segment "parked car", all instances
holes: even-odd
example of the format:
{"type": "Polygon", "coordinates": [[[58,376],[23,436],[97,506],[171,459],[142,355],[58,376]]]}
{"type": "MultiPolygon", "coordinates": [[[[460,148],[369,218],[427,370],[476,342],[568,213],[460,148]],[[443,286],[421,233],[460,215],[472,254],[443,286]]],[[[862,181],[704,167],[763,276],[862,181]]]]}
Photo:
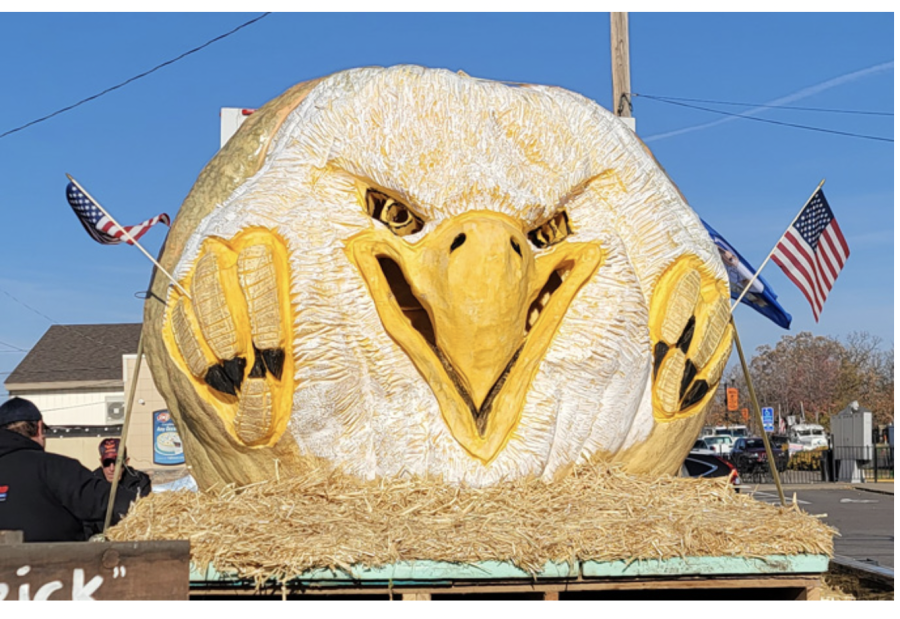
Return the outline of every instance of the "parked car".
{"type": "MultiPolygon", "coordinates": [[[[731,460],[741,474],[746,474],[765,470],[768,466],[768,457],[763,439],[758,437],[750,437],[748,438],[739,438],[732,447],[731,460]]],[[[773,448],[773,455],[775,459],[776,469],[780,472],[786,469],[789,458],[788,452],[773,448]]]]}
{"type": "Polygon", "coordinates": [[[738,469],[731,463],[727,460],[717,455],[695,453],[693,450],[687,457],[681,469],[681,475],[684,477],[690,477],[715,478],[728,476],[730,483],[736,488],[742,483],[738,469]]]}
{"type": "Polygon", "coordinates": [[[731,436],[724,435],[711,436],[713,437],[707,436],[702,439],[708,446],[712,450],[719,454],[726,455],[730,455],[731,453],[734,440],[731,436]]]}
{"type": "Polygon", "coordinates": [[[710,448],[703,438],[698,438],[695,442],[690,452],[691,454],[712,455],[717,455],[717,452],[710,448]]]}
{"type": "Polygon", "coordinates": [[[732,425],[728,426],[716,426],[714,432],[715,435],[720,436],[729,436],[735,439],[748,436],[748,431],[746,425],[732,425]]]}

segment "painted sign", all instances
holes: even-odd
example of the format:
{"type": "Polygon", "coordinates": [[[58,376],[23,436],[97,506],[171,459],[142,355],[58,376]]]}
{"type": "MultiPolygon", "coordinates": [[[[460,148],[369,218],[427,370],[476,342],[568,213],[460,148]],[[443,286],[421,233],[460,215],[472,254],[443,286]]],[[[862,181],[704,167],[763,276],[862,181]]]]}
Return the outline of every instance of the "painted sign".
{"type": "Polygon", "coordinates": [[[183,464],[185,460],[182,442],[177,432],[173,419],[167,410],[153,411],[153,463],[161,465],[176,465],[183,464]]]}
{"type": "Polygon", "coordinates": [[[5,545],[0,538],[0,601],[83,600],[96,600],[187,599],[189,592],[190,543],[186,541],[116,542],[13,543],[5,545]]]}
{"type": "Polygon", "coordinates": [[[739,406],[738,389],[736,388],[726,388],[727,400],[727,410],[732,412],[738,410],[739,406]]]}
{"type": "Polygon", "coordinates": [[[774,432],[774,409],[771,407],[762,407],[761,410],[764,432],[774,432]]]}

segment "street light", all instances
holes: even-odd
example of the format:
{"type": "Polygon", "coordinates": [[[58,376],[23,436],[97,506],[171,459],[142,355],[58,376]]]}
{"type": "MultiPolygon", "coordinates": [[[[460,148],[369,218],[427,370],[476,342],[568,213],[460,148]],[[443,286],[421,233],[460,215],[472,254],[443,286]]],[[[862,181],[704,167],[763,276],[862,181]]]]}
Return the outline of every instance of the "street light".
{"type": "MultiPolygon", "coordinates": [[[[725,425],[730,427],[731,423],[731,412],[732,411],[728,410],[725,413],[725,425]]],[[[734,380],[732,377],[732,379],[728,381],[728,386],[734,389],[734,380]]]]}

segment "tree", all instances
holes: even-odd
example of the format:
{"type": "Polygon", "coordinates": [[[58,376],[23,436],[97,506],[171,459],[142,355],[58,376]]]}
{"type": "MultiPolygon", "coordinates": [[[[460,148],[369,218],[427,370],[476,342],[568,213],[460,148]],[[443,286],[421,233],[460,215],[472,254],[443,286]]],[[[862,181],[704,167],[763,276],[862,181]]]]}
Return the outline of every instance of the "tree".
{"type": "MultiPolygon", "coordinates": [[[[881,339],[864,332],[853,332],[842,342],[833,337],[816,336],[809,332],[802,332],[784,337],[773,347],[768,345],[759,346],[749,363],[751,376],[760,406],[771,406],[783,416],[805,417],[809,421],[817,420],[828,428],[831,416],[839,412],[854,400],[873,411],[873,424],[893,423],[893,348],[888,351],[881,350],[881,339]]],[[[740,391],[742,406],[750,407],[750,400],[742,369],[739,364],[731,367],[720,382],[724,385],[733,383],[740,391]]],[[[709,423],[736,423],[735,413],[726,413],[723,388],[721,397],[716,397],[707,417],[709,423]]]]}
{"type": "Polygon", "coordinates": [[[848,402],[856,400],[873,411],[873,424],[877,426],[893,422],[893,349],[886,351],[880,349],[881,339],[864,332],[854,332],[847,336],[844,348],[846,352],[839,390],[839,397],[848,402]]]}

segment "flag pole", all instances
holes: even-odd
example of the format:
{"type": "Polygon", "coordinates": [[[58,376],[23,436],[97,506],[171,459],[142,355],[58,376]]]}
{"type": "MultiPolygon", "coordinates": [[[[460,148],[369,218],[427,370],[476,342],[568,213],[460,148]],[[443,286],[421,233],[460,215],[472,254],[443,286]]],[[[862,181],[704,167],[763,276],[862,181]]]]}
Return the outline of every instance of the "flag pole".
{"type": "Polygon", "coordinates": [[[733,312],[753,284],[757,279],[763,269],[774,253],[784,237],[797,220],[811,200],[821,188],[824,185],[825,179],[822,179],[814,191],[803,205],[800,210],[788,226],[766,258],[749,281],[737,299],[735,300],[730,309],[731,313],[733,312]]]}
{"type": "Polygon", "coordinates": [[[731,316],[731,323],[734,335],[734,342],[738,351],[741,364],[753,407],[756,421],[759,425],[766,452],[770,470],[775,482],[781,504],[784,508],[786,504],[784,493],[771,446],[768,437],[762,418],[761,409],[756,396],[751,377],[744,355],[737,329],[732,315],[731,316]]]}
{"type": "MultiPolygon", "coordinates": [[[[136,388],[143,356],[144,342],[142,329],[139,338],[136,362],[131,381],[123,425],[120,437],[120,442],[114,469],[114,473],[102,532],[104,539],[111,522],[115,498],[125,458],[126,439],[130,425],[136,388]]],[[[137,495],[136,499],[141,497],[137,495]]]]}
{"type": "Polygon", "coordinates": [[[100,205],[98,201],[85,190],[68,172],[66,176],[84,195],[88,197],[109,220],[122,231],[127,240],[139,249],[161,272],[165,274],[176,287],[189,299],[191,298],[190,294],[183,288],[171,274],[160,265],[158,261],[151,256],[130,234],[126,229],[122,226],[100,205]]]}

